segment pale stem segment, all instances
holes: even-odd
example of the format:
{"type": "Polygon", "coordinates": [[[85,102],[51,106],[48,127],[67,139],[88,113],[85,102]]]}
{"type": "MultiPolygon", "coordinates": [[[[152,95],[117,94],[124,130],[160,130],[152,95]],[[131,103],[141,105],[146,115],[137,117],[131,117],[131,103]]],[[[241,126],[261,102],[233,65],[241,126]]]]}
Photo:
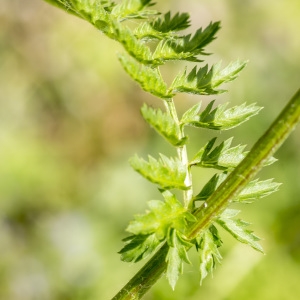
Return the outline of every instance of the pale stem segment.
{"type": "MultiPolygon", "coordinates": [[[[193,196],[192,177],[188,159],[187,149],[186,145],[184,145],[176,147],[177,149],[178,156],[181,162],[186,169],[186,177],[184,182],[187,189],[183,191],[183,196],[184,206],[187,210],[188,209],[192,200],[193,196]]],[[[184,133],[183,128],[181,128],[176,109],[173,99],[168,99],[170,100],[164,101],[167,111],[173,119],[177,125],[180,130],[180,134],[179,138],[181,139],[185,137],[184,133]]]]}
{"type": "MultiPolygon", "coordinates": [[[[300,120],[300,88],[271,126],[253,147],[247,156],[227,178],[210,198],[206,201],[206,205],[200,207],[194,212],[197,218],[197,222],[191,226],[190,230],[187,236],[191,239],[195,238],[202,231],[209,226],[218,215],[229,205],[232,200],[259,171],[262,167],[264,162],[271,157],[286,139],[300,120]]],[[[164,272],[167,265],[165,260],[168,250],[168,245],[164,244],[161,248],[145,265],[120,291],[112,300],[136,300],[141,299],[146,292],[151,288],[164,272]]]]}

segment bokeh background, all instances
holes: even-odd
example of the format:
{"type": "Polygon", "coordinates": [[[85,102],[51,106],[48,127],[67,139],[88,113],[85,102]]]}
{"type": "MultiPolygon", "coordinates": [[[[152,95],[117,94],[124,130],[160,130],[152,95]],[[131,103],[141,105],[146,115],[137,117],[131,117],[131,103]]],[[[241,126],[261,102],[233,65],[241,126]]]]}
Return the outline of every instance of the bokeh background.
{"type": "MultiPolygon", "coordinates": [[[[173,154],[172,149],[144,123],[138,111],[144,101],[160,107],[160,101],[143,92],[123,71],[116,58],[116,53],[123,50],[114,42],[109,40],[90,25],[39,0],[3,0],[0,6],[0,250],[0,300],[67,300],[110,299],[143,264],[132,265],[121,262],[117,253],[122,247],[121,239],[127,235],[124,230],[133,214],[144,212],[148,199],[160,199],[157,189],[133,171],[128,164],[128,158],[135,154],[157,156],[158,152],[173,154]]],[[[299,87],[300,79],[300,1],[271,0],[185,1],[158,1],[157,10],[191,13],[193,29],[221,19],[222,27],[217,39],[206,49],[215,54],[207,58],[209,63],[223,61],[224,65],[235,59],[249,60],[249,64],[238,80],[228,85],[229,93],[216,97],[219,102],[231,101],[231,105],[256,102],[265,109],[258,116],[233,131],[217,134],[220,140],[235,135],[234,144],[247,144],[249,148],[266,129],[299,87]]],[[[223,262],[200,288],[196,257],[192,257],[194,267],[186,266],[174,293],[163,277],[144,299],[160,299],[265,300],[300,299],[300,131],[299,127],[277,153],[278,162],[259,173],[261,179],[273,178],[283,184],[278,192],[251,205],[242,207],[244,219],[253,223],[252,228],[261,238],[266,255],[259,254],[247,246],[238,244],[223,231],[224,246],[222,250],[223,262]]],[[[204,144],[215,132],[189,130],[191,154],[204,144]]],[[[202,97],[180,96],[175,101],[181,113],[202,97]]],[[[206,170],[193,174],[198,188],[213,174],[206,170]]],[[[164,72],[173,76],[185,64],[171,64],[164,72]]]]}

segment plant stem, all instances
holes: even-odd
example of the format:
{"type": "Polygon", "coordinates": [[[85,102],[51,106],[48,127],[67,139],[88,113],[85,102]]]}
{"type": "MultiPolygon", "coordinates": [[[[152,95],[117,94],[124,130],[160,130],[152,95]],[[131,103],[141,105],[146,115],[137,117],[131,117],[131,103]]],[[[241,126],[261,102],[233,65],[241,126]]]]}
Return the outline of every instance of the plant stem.
{"type": "Polygon", "coordinates": [[[140,270],[119,292],[116,296],[111,299],[114,300],[136,300],[141,299],[144,294],[152,287],[165,271],[167,265],[166,261],[166,256],[168,252],[169,247],[166,242],[160,249],[140,270]]]}
{"type": "MultiPolygon", "coordinates": [[[[189,162],[188,157],[186,144],[181,146],[178,146],[177,149],[178,156],[182,164],[186,169],[186,177],[184,182],[187,189],[183,191],[183,198],[184,206],[187,210],[188,209],[192,201],[193,195],[192,176],[191,171],[189,166],[189,162]]],[[[174,121],[177,125],[180,131],[180,139],[184,138],[185,136],[183,128],[180,124],[177,113],[173,98],[169,100],[165,101],[164,100],[166,107],[167,111],[173,119],[174,121]]]]}
{"type": "MultiPolygon", "coordinates": [[[[259,171],[262,167],[265,161],[269,159],[287,138],[300,120],[300,88],[274,122],[253,147],[246,157],[219,187],[211,197],[200,207],[194,213],[197,218],[197,222],[191,226],[188,237],[193,240],[201,231],[208,227],[219,214],[229,205],[232,200],[259,171]]],[[[165,271],[167,265],[165,261],[169,246],[165,243],[162,247],[145,265],[120,291],[112,300],[136,300],[141,299],[144,294],[149,290],[165,271]]]]}

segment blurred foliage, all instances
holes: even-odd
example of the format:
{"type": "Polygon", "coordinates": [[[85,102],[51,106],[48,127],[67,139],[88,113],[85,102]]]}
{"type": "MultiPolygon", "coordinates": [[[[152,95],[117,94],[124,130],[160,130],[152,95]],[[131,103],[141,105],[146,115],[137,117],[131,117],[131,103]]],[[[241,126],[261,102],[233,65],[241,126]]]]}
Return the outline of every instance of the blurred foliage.
{"type": "MultiPolygon", "coordinates": [[[[123,71],[115,57],[120,47],[103,36],[88,24],[39,0],[25,1],[12,0],[2,2],[0,8],[0,122],[0,298],[8,300],[61,299],[110,299],[138,269],[140,264],[130,266],[121,262],[117,252],[122,247],[120,239],[125,236],[124,229],[132,215],[144,211],[147,200],[158,199],[159,193],[130,168],[127,160],[134,153],[169,152],[165,142],[151,131],[142,120],[139,110],[143,102],[160,106],[153,98],[140,90],[123,71]]],[[[222,28],[218,38],[208,50],[215,54],[207,58],[211,64],[221,59],[227,63],[238,58],[251,60],[248,66],[227,95],[216,97],[218,101],[233,103],[256,102],[265,108],[258,116],[235,130],[235,141],[250,146],[264,131],[299,86],[300,62],[299,14],[300,4],[298,0],[240,1],[236,0],[166,1],[159,2],[159,10],[190,12],[195,27],[205,26],[211,21],[221,20],[222,28]]],[[[163,278],[144,299],[260,299],[265,300],[298,299],[300,292],[300,208],[299,195],[300,155],[300,132],[299,127],[276,155],[279,161],[261,173],[261,179],[272,177],[283,184],[279,192],[244,210],[245,218],[255,219],[255,232],[265,239],[263,245],[268,255],[263,256],[228,239],[223,250],[224,262],[215,273],[215,278],[206,280],[200,289],[198,272],[188,268],[173,294],[163,278]]],[[[200,139],[191,128],[190,135],[200,143],[192,146],[196,152],[213,134],[205,129],[200,139]]],[[[200,98],[191,96],[179,96],[176,103],[182,109],[187,101],[196,103],[200,98]]],[[[206,181],[200,173],[195,173],[199,187],[206,181]]],[[[162,70],[166,76],[176,70],[171,66],[162,70]]],[[[228,138],[227,133],[222,133],[222,138],[228,138]]]]}

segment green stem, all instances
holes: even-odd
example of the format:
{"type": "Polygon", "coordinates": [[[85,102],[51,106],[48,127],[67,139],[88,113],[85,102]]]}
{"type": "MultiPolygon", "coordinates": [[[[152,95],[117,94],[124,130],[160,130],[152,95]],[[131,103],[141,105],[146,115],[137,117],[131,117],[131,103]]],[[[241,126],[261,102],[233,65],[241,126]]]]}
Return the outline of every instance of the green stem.
{"type": "MultiPolygon", "coordinates": [[[[229,205],[232,200],[259,171],[262,167],[265,161],[269,159],[281,145],[292,131],[300,120],[300,88],[271,126],[253,147],[247,156],[227,178],[210,198],[199,208],[195,211],[195,215],[198,219],[196,223],[191,226],[188,236],[191,239],[195,238],[201,231],[208,227],[215,218],[229,205]]],[[[165,271],[167,265],[165,260],[168,250],[168,245],[164,244],[162,247],[145,265],[120,291],[112,300],[136,300],[141,299],[144,294],[149,290],[165,271]]]]}
{"type": "MultiPolygon", "coordinates": [[[[181,146],[178,146],[177,149],[178,156],[181,162],[186,169],[186,171],[185,186],[189,188],[186,188],[188,189],[183,191],[183,198],[184,206],[187,210],[188,209],[192,201],[193,195],[192,176],[191,171],[189,166],[189,162],[188,157],[186,144],[181,146]]],[[[184,138],[185,136],[182,126],[180,126],[180,124],[177,113],[173,98],[169,100],[165,101],[164,101],[167,111],[173,119],[177,125],[180,131],[180,139],[184,138]]]]}
{"type": "Polygon", "coordinates": [[[169,248],[166,242],[160,249],[140,270],[111,300],[136,300],[141,299],[144,294],[152,287],[165,271],[167,265],[166,260],[166,256],[169,248]]]}

